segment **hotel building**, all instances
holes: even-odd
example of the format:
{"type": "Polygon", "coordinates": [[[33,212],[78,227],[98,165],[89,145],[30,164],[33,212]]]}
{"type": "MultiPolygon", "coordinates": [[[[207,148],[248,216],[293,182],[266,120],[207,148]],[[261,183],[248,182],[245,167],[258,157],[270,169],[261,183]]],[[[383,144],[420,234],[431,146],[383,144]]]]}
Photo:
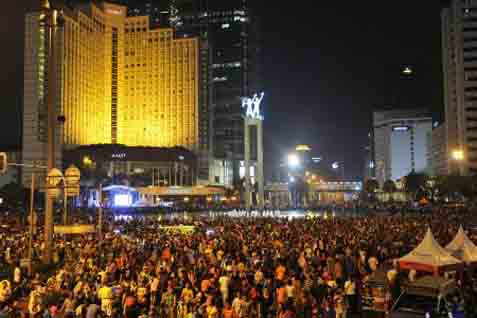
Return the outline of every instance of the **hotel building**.
{"type": "MultiPolygon", "coordinates": [[[[49,46],[54,50],[55,88],[54,104],[57,117],[64,116],[64,120],[56,126],[57,163],[60,167],[62,151],[82,145],[99,144],[121,144],[129,146],[168,147],[182,146],[194,152],[199,150],[199,115],[198,90],[199,79],[198,40],[194,38],[174,38],[172,28],[151,29],[148,16],[129,17],[125,6],[103,3],[98,5],[90,3],[69,8],[55,8],[54,12],[60,17],[49,42],[48,29],[44,24],[45,8],[27,14],[25,24],[23,160],[29,162],[46,163],[47,104],[48,64],[49,46]]],[[[30,170],[24,169],[23,184],[29,184],[30,170]]]]}
{"type": "Polygon", "coordinates": [[[464,175],[473,175],[477,173],[477,0],[471,0],[460,1],[453,0],[448,8],[444,9],[441,14],[442,22],[442,48],[444,81],[445,115],[445,137],[446,153],[448,158],[446,170],[450,173],[456,173],[464,175]],[[457,151],[462,152],[463,156],[462,160],[452,160],[452,153],[457,151]]]}

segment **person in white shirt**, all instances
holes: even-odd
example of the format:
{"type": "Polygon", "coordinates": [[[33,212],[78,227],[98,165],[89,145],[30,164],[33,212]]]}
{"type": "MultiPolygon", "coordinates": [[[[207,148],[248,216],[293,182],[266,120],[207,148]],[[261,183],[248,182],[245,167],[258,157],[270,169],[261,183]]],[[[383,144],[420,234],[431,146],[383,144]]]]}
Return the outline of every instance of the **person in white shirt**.
{"type": "Polygon", "coordinates": [[[345,298],[347,306],[349,312],[353,313],[356,312],[356,284],[354,278],[350,278],[345,282],[344,286],[344,290],[345,298]]]}
{"type": "Polygon", "coordinates": [[[224,274],[219,279],[220,291],[222,295],[223,303],[227,302],[229,297],[229,289],[230,277],[224,274]]]}
{"type": "Polygon", "coordinates": [[[17,265],[14,270],[13,280],[16,285],[17,283],[17,285],[21,283],[21,277],[22,275],[20,267],[17,265]]]}
{"type": "Polygon", "coordinates": [[[285,287],[288,299],[294,299],[295,297],[295,287],[294,287],[292,279],[289,279],[286,286],[285,287]]]}

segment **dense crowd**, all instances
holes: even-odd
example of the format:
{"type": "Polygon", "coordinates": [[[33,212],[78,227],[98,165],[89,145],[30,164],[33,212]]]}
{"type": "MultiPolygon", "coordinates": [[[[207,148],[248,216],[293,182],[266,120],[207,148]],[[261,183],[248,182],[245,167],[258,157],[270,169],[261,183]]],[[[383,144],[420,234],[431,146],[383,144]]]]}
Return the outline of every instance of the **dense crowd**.
{"type": "MultiPolygon", "coordinates": [[[[275,218],[233,218],[227,217],[163,220],[156,217],[125,220],[106,219],[104,236],[100,241],[96,235],[56,235],[52,267],[37,266],[34,274],[29,276],[19,262],[28,254],[28,234],[14,216],[0,217],[0,262],[7,273],[0,283],[0,317],[103,317],[218,318],[293,317],[316,318],[349,317],[361,312],[360,297],[367,278],[381,266],[393,268],[396,274],[391,283],[390,297],[395,298],[399,295],[400,284],[408,277],[401,273],[394,260],[408,252],[420,242],[429,225],[440,244],[446,244],[453,238],[460,223],[465,226],[472,241],[477,241],[476,219],[472,213],[435,211],[429,215],[339,217],[283,219],[275,218]],[[165,230],[160,226],[175,226],[184,224],[192,225],[196,228],[193,232],[165,230]]],[[[40,260],[44,247],[40,230],[33,241],[33,260],[40,260]]],[[[473,293],[468,293],[468,307],[473,308],[473,293]]]]}

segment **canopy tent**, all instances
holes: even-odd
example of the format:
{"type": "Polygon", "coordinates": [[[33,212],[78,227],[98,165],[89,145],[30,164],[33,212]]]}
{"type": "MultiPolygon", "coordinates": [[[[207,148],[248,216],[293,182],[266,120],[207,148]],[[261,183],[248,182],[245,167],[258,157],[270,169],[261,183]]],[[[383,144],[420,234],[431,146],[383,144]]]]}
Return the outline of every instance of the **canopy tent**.
{"type": "Polygon", "coordinates": [[[455,237],[445,248],[455,257],[467,264],[477,264],[477,246],[467,237],[461,225],[455,237]]]}
{"type": "Polygon", "coordinates": [[[462,266],[462,262],[451,254],[451,253],[439,245],[433,236],[429,228],[423,240],[413,251],[399,259],[399,264],[401,269],[413,269],[417,271],[431,272],[436,274],[441,270],[446,271],[458,269],[462,266]]]}

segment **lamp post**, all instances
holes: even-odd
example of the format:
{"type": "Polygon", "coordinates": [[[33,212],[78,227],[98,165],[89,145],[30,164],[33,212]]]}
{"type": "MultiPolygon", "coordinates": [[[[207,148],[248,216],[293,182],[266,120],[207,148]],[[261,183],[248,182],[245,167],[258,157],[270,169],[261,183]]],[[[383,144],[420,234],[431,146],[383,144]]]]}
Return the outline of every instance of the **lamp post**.
{"type": "MultiPolygon", "coordinates": [[[[43,0],[40,3],[40,10],[44,13],[44,17],[40,22],[41,26],[46,29],[47,48],[48,52],[47,67],[48,76],[47,89],[47,162],[48,172],[55,168],[55,151],[56,137],[55,128],[57,119],[55,107],[56,91],[56,41],[58,28],[62,27],[64,21],[60,13],[56,10],[50,7],[49,1],[43,0]]],[[[53,239],[53,199],[46,190],[45,199],[45,227],[44,234],[45,246],[43,258],[46,264],[50,264],[52,259],[53,239]]]]}
{"type": "Polygon", "coordinates": [[[461,149],[456,149],[452,151],[451,156],[453,160],[457,163],[457,168],[458,174],[460,177],[461,173],[461,164],[464,160],[464,151],[461,149]]]}
{"type": "Polygon", "coordinates": [[[179,161],[179,180],[180,186],[184,186],[184,156],[181,155],[178,157],[179,161]]]}
{"type": "Polygon", "coordinates": [[[293,169],[297,169],[300,165],[300,160],[297,154],[296,153],[292,153],[287,156],[287,160],[289,168],[293,169]]]}
{"type": "Polygon", "coordinates": [[[103,226],[103,198],[102,194],[103,190],[102,189],[102,184],[99,184],[98,197],[98,223],[97,227],[98,235],[98,239],[101,243],[102,240],[103,234],[102,224],[103,226]]]}
{"type": "Polygon", "coordinates": [[[288,172],[289,180],[289,189],[293,208],[297,208],[299,203],[298,196],[299,196],[298,192],[298,188],[297,177],[299,177],[298,169],[299,171],[301,164],[298,154],[294,153],[291,153],[287,155],[287,162],[289,173],[288,172]]]}
{"type": "Polygon", "coordinates": [[[342,180],[343,182],[345,179],[345,168],[343,163],[341,162],[336,162],[338,161],[334,162],[333,162],[331,166],[333,170],[337,170],[339,169],[341,170],[341,174],[342,180]]]}

